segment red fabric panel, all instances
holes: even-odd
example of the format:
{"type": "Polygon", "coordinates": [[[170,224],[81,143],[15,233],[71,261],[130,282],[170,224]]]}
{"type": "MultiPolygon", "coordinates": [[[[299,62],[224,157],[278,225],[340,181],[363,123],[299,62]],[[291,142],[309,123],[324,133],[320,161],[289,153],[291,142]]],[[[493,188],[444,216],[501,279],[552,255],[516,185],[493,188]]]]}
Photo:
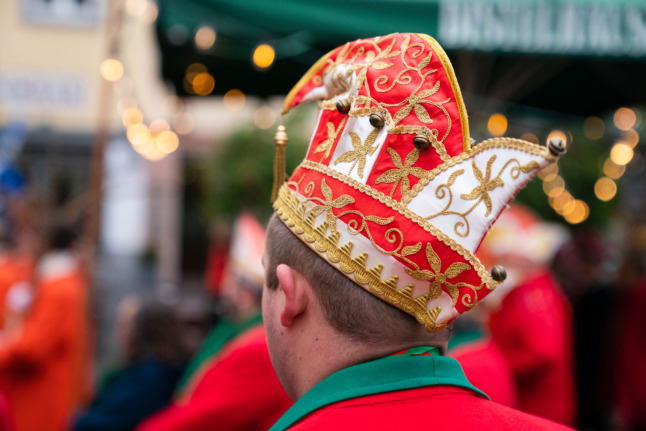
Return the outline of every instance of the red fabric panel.
{"type": "Polygon", "coordinates": [[[265,431],[291,406],[292,402],[282,388],[273,370],[268,353],[264,329],[261,325],[244,333],[230,343],[213,362],[197,385],[185,404],[176,404],[154,415],[139,426],[136,431],[190,431],[207,429],[265,431]]]}

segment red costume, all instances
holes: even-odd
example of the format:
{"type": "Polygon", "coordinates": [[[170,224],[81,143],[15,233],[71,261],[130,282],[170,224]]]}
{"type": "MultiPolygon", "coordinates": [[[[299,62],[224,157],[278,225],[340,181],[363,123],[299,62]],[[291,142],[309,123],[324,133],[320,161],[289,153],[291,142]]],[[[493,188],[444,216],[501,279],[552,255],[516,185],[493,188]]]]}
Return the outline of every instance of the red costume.
{"type": "Polygon", "coordinates": [[[270,362],[264,328],[256,325],[229,343],[199,372],[187,384],[188,393],[176,404],[154,415],[138,427],[137,431],[157,431],[204,430],[216,427],[220,430],[267,430],[293,403],[281,387],[270,362]]]}
{"type": "Polygon", "coordinates": [[[504,355],[491,339],[481,337],[461,344],[454,347],[449,346],[449,356],[455,359],[460,363],[469,382],[486,393],[492,401],[514,408],[518,407],[518,395],[512,371],[504,355]]]}
{"type": "Polygon", "coordinates": [[[59,254],[56,271],[41,271],[35,299],[20,331],[8,333],[0,343],[0,387],[7,396],[18,431],[63,431],[67,429],[70,415],[85,394],[87,380],[86,347],[86,294],[84,280],[78,271],[60,271],[61,267],[69,267],[70,259],[59,254]]]}
{"type": "Polygon", "coordinates": [[[575,387],[574,382],[571,311],[568,302],[549,273],[542,273],[529,278],[523,283],[511,291],[503,300],[501,309],[492,315],[490,319],[491,334],[494,340],[504,353],[516,379],[519,396],[519,409],[523,411],[571,426],[575,423],[576,411],[575,387]]]}
{"type": "Polygon", "coordinates": [[[292,430],[299,431],[326,429],[335,430],[349,429],[356,430],[409,430],[418,429],[461,430],[568,430],[564,426],[514,410],[488,400],[467,381],[458,363],[450,358],[438,356],[393,356],[347,368],[331,375],[318,384],[300,399],[293,406],[270,431],[292,430]]]}

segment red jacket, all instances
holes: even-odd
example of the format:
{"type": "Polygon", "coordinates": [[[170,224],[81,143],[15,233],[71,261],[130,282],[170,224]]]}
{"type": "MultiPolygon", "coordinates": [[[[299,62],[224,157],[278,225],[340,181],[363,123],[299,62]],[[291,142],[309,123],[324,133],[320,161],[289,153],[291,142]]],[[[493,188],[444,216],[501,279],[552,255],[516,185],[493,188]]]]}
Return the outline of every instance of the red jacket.
{"type": "Polygon", "coordinates": [[[306,393],[269,431],[351,430],[356,431],[395,430],[565,430],[569,428],[507,407],[487,399],[467,381],[458,362],[451,358],[436,356],[415,356],[411,357],[390,357],[350,367],[333,374],[306,393]]]}
{"type": "Polygon", "coordinates": [[[448,355],[454,358],[460,363],[469,382],[486,393],[492,401],[514,408],[518,406],[518,394],[511,369],[503,354],[490,338],[481,338],[460,344],[449,350],[448,355]]]}
{"type": "Polygon", "coordinates": [[[188,431],[214,429],[223,430],[252,430],[265,431],[291,406],[292,402],[282,388],[273,370],[268,353],[264,327],[255,326],[242,334],[228,344],[211,362],[198,377],[198,381],[188,384],[193,389],[180,402],[154,415],[139,426],[136,431],[188,431]]]}
{"type": "Polygon", "coordinates": [[[36,297],[23,325],[22,331],[7,339],[0,346],[0,388],[6,394],[18,431],[63,431],[67,429],[70,416],[74,408],[80,404],[87,388],[87,348],[86,297],[85,284],[80,274],[76,273],[44,281],[39,284],[36,297]]]}
{"type": "Polygon", "coordinates": [[[573,358],[573,335],[571,310],[568,302],[551,276],[547,273],[542,273],[530,279],[510,292],[504,299],[500,310],[490,317],[490,327],[492,338],[501,349],[513,371],[517,384],[520,410],[571,426],[576,422],[576,397],[573,358]]]}

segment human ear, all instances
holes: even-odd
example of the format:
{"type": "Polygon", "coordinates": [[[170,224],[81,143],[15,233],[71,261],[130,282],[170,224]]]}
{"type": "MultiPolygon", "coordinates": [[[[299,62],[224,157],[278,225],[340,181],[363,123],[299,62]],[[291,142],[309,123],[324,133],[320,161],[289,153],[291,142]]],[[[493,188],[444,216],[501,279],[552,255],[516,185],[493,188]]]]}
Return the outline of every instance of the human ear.
{"type": "Polygon", "coordinates": [[[280,314],[281,324],[285,327],[291,326],[294,322],[307,308],[307,299],[305,282],[307,282],[302,275],[287,265],[281,263],[276,269],[276,274],[280,285],[283,291],[285,298],[284,307],[280,314]]]}

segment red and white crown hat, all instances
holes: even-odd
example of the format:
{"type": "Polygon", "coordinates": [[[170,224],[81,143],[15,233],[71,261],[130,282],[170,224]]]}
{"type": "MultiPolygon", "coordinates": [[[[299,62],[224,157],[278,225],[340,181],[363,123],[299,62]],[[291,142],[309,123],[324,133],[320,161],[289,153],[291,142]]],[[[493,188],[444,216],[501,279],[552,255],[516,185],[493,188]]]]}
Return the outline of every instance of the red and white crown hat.
{"type": "Polygon", "coordinates": [[[305,158],[285,183],[283,153],[287,138],[281,125],[276,137],[275,186],[274,207],[277,215],[304,243],[361,287],[414,317],[429,331],[441,330],[460,314],[470,309],[495,288],[505,276],[495,270],[493,278],[474,254],[482,239],[505,206],[539,170],[556,161],[565,148],[563,141],[551,142],[549,148],[512,138],[493,138],[472,147],[465,107],[452,67],[444,51],[433,38],[422,34],[393,34],[350,42],[322,57],[291,90],[284,103],[283,114],[303,103],[319,100],[320,114],[305,158]]]}

